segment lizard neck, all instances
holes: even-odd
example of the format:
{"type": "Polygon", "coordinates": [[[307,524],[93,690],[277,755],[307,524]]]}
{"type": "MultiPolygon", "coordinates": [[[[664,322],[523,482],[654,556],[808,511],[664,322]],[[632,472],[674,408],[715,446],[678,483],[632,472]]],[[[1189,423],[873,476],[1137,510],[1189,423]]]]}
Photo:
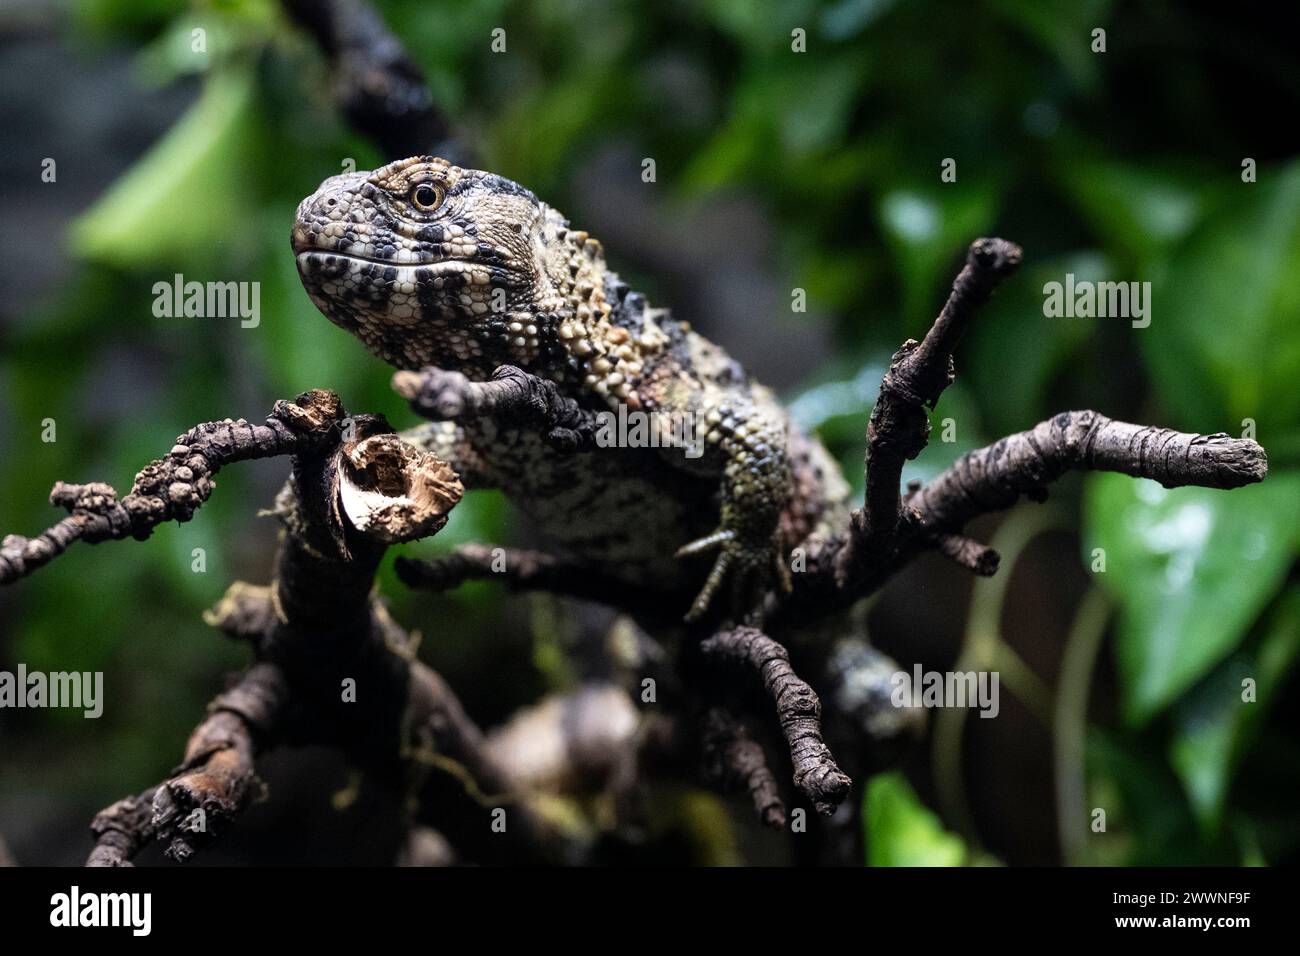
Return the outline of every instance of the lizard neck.
{"type": "Polygon", "coordinates": [[[562,253],[553,259],[550,274],[556,298],[541,308],[555,308],[560,316],[556,330],[570,379],[582,390],[613,407],[621,404],[640,409],[643,400],[637,386],[654,359],[668,346],[669,338],[657,320],[666,313],[648,307],[643,296],[633,292],[605,263],[601,244],[586,233],[559,228],[555,238],[562,253]]]}

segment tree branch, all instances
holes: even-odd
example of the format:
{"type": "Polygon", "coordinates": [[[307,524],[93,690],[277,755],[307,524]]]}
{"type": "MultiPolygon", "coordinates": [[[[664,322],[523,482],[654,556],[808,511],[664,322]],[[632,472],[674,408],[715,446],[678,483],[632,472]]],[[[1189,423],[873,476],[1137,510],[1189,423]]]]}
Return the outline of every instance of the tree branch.
{"type": "Polygon", "coordinates": [[[152,805],[152,824],[157,838],[166,844],[165,855],[182,863],[217,837],[247,805],[255,789],[255,758],[273,737],[291,696],[281,671],[273,665],[264,663],[252,667],[235,687],[213,700],[208,718],[193,732],[186,748],[185,759],[174,775],[155,790],[152,805]]]}
{"type": "Polygon", "coordinates": [[[702,743],[706,775],[723,791],[741,787],[748,792],[760,820],[767,826],[777,829],[784,828],[786,821],[786,807],[780,796],[775,777],[768,765],[762,748],[741,719],[724,706],[711,706],[703,716],[702,743]]]}
{"type": "Polygon", "coordinates": [[[451,553],[427,560],[400,557],[394,562],[398,577],[410,588],[437,592],[452,590],[468,580],[499,580],[512,591],[539,591],[606,604],[614,604],[623,609],[663,610],[663,595],[648,588],[637,588],[590,565],[534,550],[495,547],[483,544],[472,543],[457,547],[451,553]]]}
{"type": "Polygon", "coordinates": [[[282,674],[273,665],[262,663],[251,668],[232,689],[218,696],[209,706],[209,716],[195,729],[187,745],[183,763],[168,780],[136,797],[127,798],[102,811],[91,825],[97,841],[86,864],[90,866],[125,866],[146,843],[156,838],[166,843],[165,854],[182,863],[219,836],[247,804],[255,781],[254,764],[257,755],[275,733],[289,696],[282,674]]]}
{"type": "Polygon", "coordinates": [[[214,488],[213,477],[222,466],[239,461],[303,453],[328,441],[343,413],[335,394],[318,390],[302,394],[293,402],[278,401],[264,425],[253,425],[242,419],[203,423],[180,435],[167,457],[153,461],[137,474],[130,494],[120,500],[112,486],[97,482],[84,485],[56,483],[50,497],[51,504],[66,508],[71,514],[34,539],[8,534],[0,545],[0,585],[11,583],[51,561],[78,539],[91,543],[127,538],[146,539],[157,525],[170,520],[189,521],[214,488]]]}
{"type": "Polygon", "coordinates": [[[979,305],[987,300],[998,283],[1018,266],[1022,254],[1019,247],[1002,239],[986,238],[972,242],[966,261],[938,318],[920,344],[910,339],[896,352],[886,373],[868,424],[864,508],[853,512],[850,525],[850,546],[840,551],[836,577],[843,588],[863,578],[868,568],[888,559],[894,549],[902,508],[899,493],[903,464],[918,455],[928,442],[929,424],[924,406],[932,406],[954,378],[952,353],[979,305]]]}
{"type": "Polygon", "coordinates": [[[701,650],[708,657],[746,665],[761,678],[764,688],[775,704],[779,721],[789,747],[794,770],[794,786],[811,801],[817,812],[829,816],[849,792],[852,780],[840,770],[823,739],[820,724],[821,704],[814,690],[793,672],[785,646],[750,626],[717,632],[701,644],[701,650]]]}
{"type": "Polygon", "coordinates": [[[375,11],[357,0],[282,0],[289,16],[309,33],[330,61],[334,95],[351,126],[373,140],[389,160],[433,152],[445,153],[451,133],[451,123],[435,102],[420,67],[412,60],[375,11]]]}
{"type": "Polygon", "coordinates": [[[152,806],[156,788],[151,788],[138,795],[124,798],[97,814],[90,826],[97,841],[85,865],[89,867],[128,867],[133,865],[130,861],[143,846],[153,838],[155,832],[152,821],[152,806]]]}
{"type": "Polygon", "coordinates": [[[1197,435],[1115,421],[1093,411],[1065,412],[1035,427],[968,454],[924,487],[911,486],[905,499],[898,494],[903,464],[927,445],[929,425],[926,413],[953,378],[952,351],[977,308],[1021,261],[1020,247],[1000,239],[981,239],[973,243],[947,303],[922,342],[906,341],[891,361],[868,425],[864,507],[853,512],[847,529],[810,543],[805,572],[794,577],[794,594],[776,611],[782,619],[804,614],[822,616],[872,592],[922,550],[934,549],[979,575],[995,574],[999,556],[991,549],[961,534],[964,525],[977,516],[1010,507],[1022,494],[1043,501],[1048,484],[1070,470],[1107,470],[1156,480],[1168,487],[1191,485],[1228,489],[1263,480],[1267,472],[1267,455],[1256,442],[1223,434],[1197,435]]]}
{"type": "Polygon", "coordinates": [[[1070,470],[1112,471],[1157,481],[1166,487],[1193,485],[1227,490],[1263,480],[1268,471],[1265,450],[1253,440],[1231,438],[1227,434],[1198,435],[1116,421],[1093,411],[1063,412],[1028,431],[1009,436],[989,446],[967,454],[908,499],[926,529],[959,529],[978,515],[1008,508],[1023,494],[1039,501],[1046,497],[1046,486],[1070,470]]]}

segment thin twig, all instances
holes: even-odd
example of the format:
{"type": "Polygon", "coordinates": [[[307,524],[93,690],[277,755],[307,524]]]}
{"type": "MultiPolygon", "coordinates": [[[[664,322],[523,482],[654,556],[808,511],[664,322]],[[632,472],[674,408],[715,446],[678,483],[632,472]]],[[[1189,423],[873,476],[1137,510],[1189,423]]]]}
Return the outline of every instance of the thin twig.
{"type": "Polygon", "coordinates": [[[707,776],[722,789],[743,788],[748,792],[759,818],[765,825],[777,829],[783,828],[786,822],[786,807],[780,797],[775,778],[768,765],[761,746],[755,741],[742,720],[728,709],[721,706],[711,706],[704,716],[702,745],[707,776]]]}
{"type": "Polygon", "coordinates": [[[51,504],[66,508],[71,514],[33,539],[8,534],[0,545],[0,585],[11,583],[53,560],[75,541],[98,542],[132,537],[145,540],[156,526],[167,521],[187,522],[212,493],[214,476],[221,467],[234,462],[302,453],[329,440],[342,416],[342,408],[333,392],[316,390],[302,394],[293,402],[278,401],[264,425],[253,425],[243,419],[201,423],[179,437],[166,457],[153,461],[137,474],[130,494],[119,500],[112,486],[98,482],[82,485],[57,482],[50,496],[51,504]]]}
{"type": "Polygon", "coordinates": [[[886,373],[868,424],[864,508],[853,513],[850,525],[851,546],[841,550],[836,572],[841,586],[850,586],[864,575],[867,566],[890,559],[902,511],[899,493],[903,463],[917,456],[928,442],[929,427],[926,406],[932,407],[953,378],[952,353],[979,305],[986,301],[998,283],[1015,269],[1021,259],[1020,247],[999,238],[981,238],[972,243],[966,261],[938,318],[920,344],[910,339],[896,352],[886,373]]]}
{"type": "Polygon", "coordinates": [[[410,588],[437,592],[451,590],[470,580],[498,580],[514,591],[543,591],[558,595],[616,605],[623,609],[663,607],[664,599],[660,593],[636,587],[603,572],[597,567],[534,550],[508,548],[472,543],[457,547],[451,553],[427,560],[399,557],[394,564],[398,577],[410,588]]]}
{"type": "Polygon", "coordinates": [[[717,632],[700,645],[706,656],[746,665],[762,680],[765,690],[775,703],[779,721],[788,744],[794,769],[794,784],[799,791],[808,798],[819,813],[829,815],[847,795],[852,781],[837,765],[822,736],[820,723],[821,705],[818,696],[808,684],[796,675],[790,665],[788,652],[783,645],[750,626],[717,632]]]}

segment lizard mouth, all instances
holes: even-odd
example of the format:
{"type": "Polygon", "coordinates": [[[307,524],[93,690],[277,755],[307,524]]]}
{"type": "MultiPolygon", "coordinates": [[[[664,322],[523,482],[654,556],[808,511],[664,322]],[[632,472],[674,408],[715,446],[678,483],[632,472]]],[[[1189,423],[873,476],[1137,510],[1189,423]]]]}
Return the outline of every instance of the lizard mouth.
{"type": "Polygon", "coordinates": [[[297,267],[303,272],[336,269],[345,269],[352,272],[369,271],[373,268],[394,269],[399,273],[421,271],[437,276],[462,275],[474,269],[488,269],[484,265],[463,259],[448,259],[420,262],[367,258],[321,248],[310,248],[298,252],[296,258],[297,267]]]}

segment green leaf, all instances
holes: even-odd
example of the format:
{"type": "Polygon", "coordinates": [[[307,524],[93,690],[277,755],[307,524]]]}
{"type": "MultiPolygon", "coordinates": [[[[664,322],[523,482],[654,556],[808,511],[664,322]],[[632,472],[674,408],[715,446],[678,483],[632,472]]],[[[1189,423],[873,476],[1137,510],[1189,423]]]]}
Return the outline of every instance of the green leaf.
{"type": "Polygon", "coordinates": [[[1096,252],[1081,251],[1072,255],[1030,263],[992,298],[970,332],[966,356],[957,357],[958,377],[973,384],[972,390],[989,419],[989,431],[997,435],[1025,430],[1056,411],[1045,402],[1047,390],[1070,357],[1095,333],[1096,318],[1044,317],[1044,287],[1047,282],[1061,281],[1071,272],[1079,280],[1096,282],[1114,278],[1112,263],[1096,252]]]}
{"type": "Polygon", "coordinates": [[[1076,824],[1089,827],[1087,858],[1089,865],[1114,866],[1171,865],[1225,865],[1233,860],[1221,847],[1199,840],[1196,825],[1177,779],[1163,759],[1160,742],[1150,739],[1154,735],[1111,732],[1095,727],[1089,730],[1086,749],[1088,818],[1076,824]],[[1104,818],[1105,830],[1093,829],[1104,818]]]}
{"type": "Polygon", "coordinates": [[[1087,90],[1095,89],[1102,70],[1098,56],[1091,52],[1091,29],[1108,25],[1110,2],[1106,0],[1086,0],[1065,4],[1046,4],[1033,0],[999,0],[993,6],[1002,17],[1022,30],[1060,64],[1063,72],[1075,87],[1087,90]]]}
{"type": "Polygon", "coordinates": [[[248,187],[258,179],[249,171],[250,142],[256,139],[253,115],[255,78],[252,66],[233,66],[211,72],[200,97],[187,114],[93,206],[71,228],[72,250],[82,257],[123,267],[158,269],[161,263],[176,263],[183,255],[207,252],[227,237],[238,241],[254,200],[248,187]]]}
{"type": "Polygon", "coordinates": [[[935,186],[920,188],[900,188],[887,192],[880,201],[878,211],[882,227],[899,268],[903,282],[901,311],[908,330],[919,335],[929,326],[946,296],[945,279],[956,275],[964,258],[966,245],[985,230],[994,219],[1000,191],[992,182],[966,182],[960,189],[935,186]]]}
{"type": "Polygon", "coordinates": [[[807,102],[819,104],[816,110],[798,109],[780,111],[783,144],[794,154],[830,149],[841,140],[863,84],[863,63],[859,57],[842,56],[819,64],[815,70],[792,72],[782,78],[782,101],[787,102],[807,102]]]}
{"type": "Polygon", "coordinates": [[[1300,589],[1292,589],[1274,614],[1262,639],[1224,662],[1175,708],[1176,728],[1170,746],[1170,761],[1183,783],[1201,828],[1209,836],[1221,826],[1232,774],[1270,708],[1276,702],[1288,674],[1300,654],[1300,589]],[[1245,699],[1245,680],[1253,681],[1251,699],[1245,699]]]}
{"type": "Polygon", "coordinates": [[[1257,184],[1234,182],[1220,206],[1173,251],[1167,264],[1153,276],[1151,326],[1133,333],[1143,347],[1156,386],[1178,428],[1237,431],[1245,418],[1255,422],[1258,440],[1273,452],[1300,437],[1300,338],[1293,333],[1300,324],[1300,165],[1299,161],[1284,168],[1261,168],[1257,184]]]}
{"type": "Polygon", "coordinates": [[[1300,529],[1300,472],[1271,474],[1263,483],[1227,492],[1200,488],[1164,489],[1155,482],[1109,473],[1090,475],[1085,494],[1085,537],[1087,550],[1104,548],[1106,569],[1099,580],[1121,603],[1116,648],[1125,716],[1132,725],[1141,725],[1183,693],[1238,647],[1247,631],[1285,575],[1294,556],[1300,529]]]}
{"type": "Polygon", "coordinates": [[[1188,233],[1202,211],[1205,178],[1183,169],[1140,166],[1115,162],[1103,156],[1089,155],[1085,144],[1072,140],[1061,145],[1061,157],[1055,167],[1084,216],[1109,248],[1121,250],[1137,261],[1146,262],[1188,233]]]}
{"type": "Polygon", "coordinates": [[[868,783],[864,799],[864,813],[867,832],[868,864],[872,866],[961,866],[967,859],[967,847],[961,838],[943,829],[941,822],[919,799],[903,774],[896,771],[873,777],[868,783]]]}

